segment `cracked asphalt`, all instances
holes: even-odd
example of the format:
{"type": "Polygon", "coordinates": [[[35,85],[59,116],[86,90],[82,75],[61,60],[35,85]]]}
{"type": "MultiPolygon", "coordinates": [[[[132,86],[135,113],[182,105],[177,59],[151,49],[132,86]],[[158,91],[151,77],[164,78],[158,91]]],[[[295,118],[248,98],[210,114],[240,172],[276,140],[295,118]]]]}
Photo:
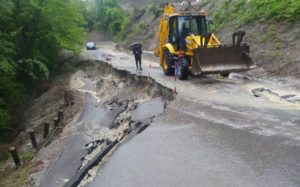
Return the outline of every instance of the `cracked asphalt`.
{"type": "MultiPolygon", "coordinates": [[[[99,169],[94,178],[87,186],[131,186],[250,186],[300,186],[300,104],[297,99],[300,95],[300,91],[291,84],[284,84],[276,80],[256,78],[242,74],[231,74],[228,79],[209,75],[198,77],[190,77],[188,81],[174,81],[173,77],[164,76],[161,68],[154,58],[144,58],[142,64],[143,72],[136,72],[133,56],[124,52],[117,50],[113,42],[102,42],[96,51],[86,51],[81,55],[87,60],[91,60],[97,63],[109,63],[116,69],[128,71],[139,76],[150,76],[158,83],[168,88],[176,88],[178,93],[175,100],[168,103],[165,112],[155,119],[153,123],[141,133],[121,145],[99,169]]],[[[71,171],[60,183],[55,182],[59,173],[53,171],[50,179],[46,180],[47,187],[52,181],[53,186],[59,186],[66,181],[74,174],[73,170],[81,163],[65,166],[66,172],[71,171]]],[[[98,121],[105,117],[105,111],[96,114],[92,104],[86,108],[86,115],[80,119],[89,120],[89,115],[97,116],[98,121]]],[[[58,169],[64,167],[64,157],[59,157],[54,165],[59,165],[58,169]]],[[[88,142],[78,142],[69,140],[75,149],[88,142]]],[[[143,110],[149,110],[147,108],[138,111],[136,118],[144,115],[143,110]]],[[[66,151],[73,147],[66,145],[66,151]]],[[[156,107],[151,107],[151,111],[155,111],[156,107]]],[[[85,130],[89,130],[90,126],[85,126],[85,130]]],[[[91,129],[99,128],[95,126],[91,129]]]]}
{"type": "Polygon", "coordinates": [[[155,120],[156,121],[142,133],[116,150],[112,156],[100,169],[95,180],[87,186],[300,186],[300,121],[300,105],[298,101],[292,102],[286,100],[284,96],[290,93],[298,97],[300,92],[293,86],[267,79],[257,79],[240,74],[231,74],[228,80],[215,76],[192,77],[187,81],[174,82],[174,78],[165,76],[157,63],[152,60],[143,60],[143,73],[136,72],[133,57],[129,54],[114,49],[114,44],[108,42],[101,45],[98,51],[88,51],[86,56],[99,61],[95,63],[110,63],[116,68],[126,70],[142,76],[150,76],[163,85],[170,88],[176,87],[178,94],[175,100],[168,105],[165,113],[155,120]],[[253,93],[253,89],[262,87],[278,94],[263,94],[257,98],[253,93]]]}

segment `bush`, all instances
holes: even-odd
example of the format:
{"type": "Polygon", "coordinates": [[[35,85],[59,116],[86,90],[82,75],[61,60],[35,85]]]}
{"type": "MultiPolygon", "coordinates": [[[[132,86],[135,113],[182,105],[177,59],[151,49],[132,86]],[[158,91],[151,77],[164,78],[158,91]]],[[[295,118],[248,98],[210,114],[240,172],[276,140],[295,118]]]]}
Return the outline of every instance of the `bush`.
{"type": "Polygon", "coordinates": [[[129,15],[121,8],[119,0],[101,0],[103,1],[99,1],[93,2],[95,7],[94,9],[90,10],[88,17],[88,23],[93,25],[93,26],[101,31],[107,32],[107,31],[116,36],[120,33],[124,32],[129,23],[129,15]],[[98,15],[96,16],[91,16],[93,15],[98,15]]]}
{"type": "Polygon", "coordinates": [[[67,49],[75,53],[80,52],[85,40],[85,28],[84,30],[85,21],[82,12],[80,12],[80,5],[81,1],[65,1],[57,0],[45,1],[41,0],[27,1],[2,0],[0,4],[0,97],[0,141],[8,140],[9,135],[12,136],[15,129],[11,129],[16,117],[18,117],[13,115],[19,105],[24,104],[26,99],[35,95],[30,95],[44,80],[48,78],[49,74],[54,74],[61,66],[58,60],[59,53],[63,49],[67,49]]]}
{"type": "Polygon", "coordinates": [[[225,0],[222,4],[213,14],[214,23],[212,26],[212,30],[214,31],[218,30],[228,23],[234,20],[234,24],[240,26],[244,24],[256,21],[285,21],[293,23],[300,19],[300,1],[292,0],[288,0],[284,1],[280,0],[249,0],[251,1],[243,0],[225,0]]]}

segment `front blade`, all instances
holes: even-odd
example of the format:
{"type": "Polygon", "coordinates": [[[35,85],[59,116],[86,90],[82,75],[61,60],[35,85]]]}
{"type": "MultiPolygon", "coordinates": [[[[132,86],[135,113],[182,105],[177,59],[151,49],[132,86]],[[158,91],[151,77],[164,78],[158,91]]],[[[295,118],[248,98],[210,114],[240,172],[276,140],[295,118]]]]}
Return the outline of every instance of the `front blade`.
{"type": "Polygon", "coordinates": [[[222,46],[210,48],[204,48],[200,47],[194,50],[194,54],[192,72],[195,75],[202,73],[218,73],[233,72],[246,71],[255,67],[255,65],[249,55],[249,46],[244,45],[242,46],[222,46]]]}

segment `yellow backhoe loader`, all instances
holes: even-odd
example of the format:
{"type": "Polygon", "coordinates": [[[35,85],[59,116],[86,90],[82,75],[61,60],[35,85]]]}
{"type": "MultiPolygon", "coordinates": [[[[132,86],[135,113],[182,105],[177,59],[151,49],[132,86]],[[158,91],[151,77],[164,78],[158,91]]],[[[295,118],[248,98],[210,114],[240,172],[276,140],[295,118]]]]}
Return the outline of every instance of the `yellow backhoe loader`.
{"type": "Polygon", "coordinates": [[[196,12],[188,11],[175,13],[175,8],[171,5],[167,5],[164,9],[163,16],[160,21],[158,36],[158,43],[154,53],[156,57],[160,57],[160,64],[163,68],[165,75],[174,75],[174,73],[182,80],[186,80],[190,74],[195,75],[213,73],[219,73],[225,76],[232,72],[246,71],[256,67],[249,55],[249,46],[246,44],[240,44],[246,32],[240,31],[233,34],[233,45],[222,45],[215,35],[209,32],[209,26],[205,12],[200,11],[196,12]]]}

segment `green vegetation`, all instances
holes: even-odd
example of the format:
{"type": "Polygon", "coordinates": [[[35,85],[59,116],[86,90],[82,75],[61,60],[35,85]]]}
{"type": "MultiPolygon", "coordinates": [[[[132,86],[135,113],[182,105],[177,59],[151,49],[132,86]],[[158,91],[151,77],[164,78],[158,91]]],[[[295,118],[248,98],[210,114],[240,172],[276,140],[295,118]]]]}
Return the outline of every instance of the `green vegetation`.
{"type": "Polygon", "coordinates": [[[275,41],[273,40],[277,41],[279,40],[277,32],[275,30],[271,30],[271,31],[264,34],[260,39],[261,43],[264,43],[270,41],[275,41]]]}
{"type": "Polygon", "coordinates": [[[123,32],[127,27],[129,23],[129,14],[122,9],[120,5],[120,1],[118,0],[97,0],[93,1],[89,1],[87,7],[88,5],[88,24],[90,29],[94,29],[95,28],[103,32],[108,32],[114,35],[117,35],[123,32]]]}
{"type": "Polygon", "coordinates": [[[0,0],[0,94],[0,143],[6,140],[16,131],[13,129],[14,119],[13,114],[18,106],[23,103],[32,96],[38,86],[61,68],[63,64],[59,62],[59,54],[63,48],[76,53],[80,51],[85,40],[85,21],[82,10],[82,1],[76,0],[0,0]]]}
{"type": "Polygon", "coordinates": [[[146,29],[147,25],[146,20],[144,20],[140,21],[140,23],[138,24],[138,28],[142,30],[146,29]]]}
{"type": "Polygon", "coordinates": [[[26,162],[29,161],[34,157],[35,153],[34,151],[28,151],[20,154],[21,160],[26,162]]]}
{"type": "Polygon", "coordinates": [[[214,12],[213,17],[214,22],[213,26],[213,30],[217,30],[221,28],[226,24],[235,20],[235,24],[238,26],[255,21],[284,21],[293,23],[300,19],[300,1],[294,0],[284,0],[286,1],[278,0],[248,0],[250,1],[244,0],[225,0],[219,8],[214,12]]]}
{"type": "Polygon", "coordinates": [[[4,169],[5,162],[0,160],[0,170],[4,169]]]}

